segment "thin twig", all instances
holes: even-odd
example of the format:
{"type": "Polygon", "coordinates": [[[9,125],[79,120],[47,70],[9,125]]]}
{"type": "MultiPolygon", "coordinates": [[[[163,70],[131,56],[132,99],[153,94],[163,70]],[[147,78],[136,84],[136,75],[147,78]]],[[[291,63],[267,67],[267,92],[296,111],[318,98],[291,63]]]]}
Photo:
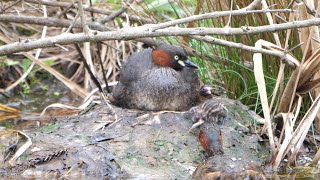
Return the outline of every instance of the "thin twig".
{"type": "Polygon", "coordinates": [[[216,38],[214,38],[210,36],[191,36],[191,38],[201,41],[209,43],[214,44],[225,46],[233,48],[236,48],[252,52],[253,53],[261,53],[276,56],[280,57],[283,62],[291,67],[295,67],[295,66],[292,62],[288,61],[287,54],[270,50],[260,48],[252,47],[254,46],[249,46],[239,43],[232,42],[216,38]]]}
{"type": "Polygon", "coordinates": [[[79,14],[80,18],[81,26],[83,30],[86,35],[89,35],[90,31],[89,33],[90,30],[86,22],[83,8],[81,1],[77,1],[79,14]]]}
{"type": "Polygon", "coordinates": [[[59,13],[56,17],[58,18],[62,18],[60,17],[65,16],[68,11],[72,8],[73,4],[70,4],[68,7],[64,8],[61,7],[59,8],[63,10],[60,12],[59,13]]]}
{"type": "MultiPolygon", "coordinates": [[[[90,12],[91,17],[91,21],[94,22],[95,21],[94,14],[93,12],[90,12]]],[[[93,0],[89,0],[90,7],[92,7],[93,6],[92,1],[93,0]]]]}
{"type": "Polygon", "coordinates": [[[102,18],[100,21],[101,24],[104,24],[110,21],[111,21],[117,17],[118,17],[126,11],[131,3],[135,1],[133,0],[128,0],[128,2],[117,11],[114,12],[110,15],[102,18]]]}
{"type": "MultiPolygon", "coordinates": [[[[55,0],[23,0],[26,2],[30,3],[39,4],[56,7],[65,8],[76,8],[76,7],[73,3],[65,2],[59,2],[55,0]]],[[[104,9],[93,7],[83,7],[84,11],[90,12],[107,15],[114,13],[114,11],[104,9]]],[[[153,23],[153,22],[151,19],[137,16],[134,15],[130,15],[129,18],[132,21],[136,22],[153,23]]],[[[118,17],[125,18],[127,17],[125,15],[121,15],[118,17]]]]}
{"type": "Polygon", "coordinates": [[[290,9],[279,9],[269,10],[271,9],[263,10],[249,10],[242,9],[238,10],[222,11],[217,12],[207,13],[198,15],[194,15],[189,17],[179,19],[166,22],[153,25],[147,25],[151,27],[150,30],[153,31],[157,30],[158,29],[162,29],[168,27],[191,22],[196,21],[208,19],[212,19],[227,16],[239,16],[257,13],[267,13],[284,12],[288,13],[293,11],[290,9]]]}
{"type": "MultiPolygon", "coordinates": [[[[51,27],[69,27],[73,22],[73,21],[55,18],[47,17],[26,16],[6,15],[0,15],[0,22],[13,23],[21,23],[30,24],[43,25],[51,27]]],[[[85,23],[92,29],[102,31],[108,30],[107,28],[96,22],[91,22],[89,21],[85,23]]],[[[76,28],[82,28],[81,24],[79,21],[75,21],[73,27],[76,28]]]]}
{"type": "Polygon", "coordinates": [[[252,10],[258,7],[258,6],[261,2],[263,0],[254,0],[253,2],[246,7],[242,9],[251,10],[252,10]]]}
{"type": "MultiPolygon", "coordinates": [[[[226,27],[230,27],[231,20],[232,16],[231,13],[230,13],[226,27]]],[[[231,0],[230,11],[231,12],[232,12],[233,4],[233,0],[231,0]]]]}
{"type": "Polygon", "coordinates": [[[98,53],[97,56],[97,58],[101,67],[102,72],[103,76],[103,80],[105,81],[106,87],[108,93],[112,93],[111,92],[110,88],[108,84],[107,76],[104,69],[103,64],[101,57],[101,50],[100,52],[101,44],[99,43],[96,44],[98,53]]]}
{"type": "Polygon", "coordinates": [[[0,7],[0,14],[4,13],[6,10],[14,6],[22,1],[23,0],[18,0],[16,1],[11,4],[10,4],[7,6],[3,8],[0,7]]]}
{"type": "MultiPolygon", "coordinates": [[[[78,14],[80,13],[77,13],[72,23],[65,32],[68,33],[70,32],[73,33],[72,30],[72,29],[74,26],[76,22],[80,15],[78,14]]],[[[67,19],[67,15],[64,15],[66,19],[67,19]]]]}

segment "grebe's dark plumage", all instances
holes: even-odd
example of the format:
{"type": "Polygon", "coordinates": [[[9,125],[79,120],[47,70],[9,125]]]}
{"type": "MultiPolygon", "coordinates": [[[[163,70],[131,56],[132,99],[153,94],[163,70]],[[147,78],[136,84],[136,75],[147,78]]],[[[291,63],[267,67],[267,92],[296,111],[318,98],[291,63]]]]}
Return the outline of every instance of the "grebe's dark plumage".
{"type": "Polygon", "coordinates": [[[197,66],[188,60],[187,56],[184,50],[180,47],[164,44],[155,49],[146,49],[134,54],[129,57],[127,61],[123,66],[120,75],[119,83],[116,86],[113,91],[113,103],[126,108],[131,108],[145,110],[187,110],[197,103],[197,99],[199,92],[200,83],[197,74],[197,66]]]}

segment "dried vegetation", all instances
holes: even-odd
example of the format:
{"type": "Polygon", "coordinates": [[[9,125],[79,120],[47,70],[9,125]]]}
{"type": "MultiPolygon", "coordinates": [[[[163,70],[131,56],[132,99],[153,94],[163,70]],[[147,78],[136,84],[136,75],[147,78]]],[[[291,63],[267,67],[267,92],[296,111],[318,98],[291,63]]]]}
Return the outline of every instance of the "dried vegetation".
{"type": "MultiPolygon", "coordinates": [[[[319,96],[319,53],[319,30],[317,26],[276,32],[272,32],[255,35],[214,36],[221,39],[231,41],[224,47],[213,45],[217,42],[205,36],[203,41],[195,41],[201,37],[189,36],[157,39],[186,47],[189,53],[201,67],[199,74],[205,82],[210,83],[224,82],[223,88],[227,90],[228,97],[240,100],[265,117],[265,127],[262,132],[267,129],[273,154],[272,163],[275,171],[286,155],[292,164],[302,144],[315,119],[319,128],[320,113],[318,113],[320,105],[319,96]],[[236,49],[231,46],[231,42],[242,43],[237,45],[255,46],[286,55],[289,59],[282,59],[268,55],[263,58],[261,54],[236,49]],[[281,128],[275,130],[280,132],[280,136],[274,136],[275,123],[283,124],[281,128]],[[294,64],[294,68],[288,66],[289,63],[294,64]]],[[[61,81],[71,90],[82,98],[86,97],[91,90],[98,86],[85,68],[85,62],[87,62],[93,74],[101,84],[105,84],[105,76],[110,85],[116,81],[121,64],[131,53],[142,46],[141,41],[150,46],[157,44],[144,38],[137,41],[107,40],[96,43],[88,43],[63,45],[55,44],[55,47],[38,49],[27,52],[22,52],[1,57],[0,82],[0,93],[7,93],[19,85],[27,76],[37,63],[37,69],[44,69],[61,81]],[[23,71],[20,64],[25,57],[33,62],[23,71]],[[48,66],[48,60],[53,62],[48,66]]],[[[76,5],[68,2],[39,0],[12,1],[0,2],[0,39],[3,44],[55,36],[65,32],[78,33],[82,32],[79,12],[76,5]],[[30,20],[24,20],[20,17],[35,17],[30,20]],[[48,18],[44,20],[39,17],[48,18]]],[[[216,11],[226,11],[248,6],[252,1],[198,1],[194,7],[192,1],[168,1],[166,9],[161,5],[150,2],[138,1],[130,1],[117,11],[111,10],[117,6],[99,2],[92,6],[88,5],[84,6],[84,15],[89,22],[85,23],[92,29],[116,30],[132,26],[136,26],[172,20],[172,17],[181,18],[216,11]],[[104,26],[93,22],[103,22],[104,26]]],[[[308,0],[298,3],[294,1],[268,1],[262,0],[251,3],[258,9],[264,9],[273,8],[277,3],[277,8],[290,8],[296,11],[288,13],[263,13],[247,16],[227,16],[217,19],[209,19],[185,23],[185,27],[189,28],[198,27],[241,27],[258,26],[303,20],[313,21],[318,19],[318,0],[308,0]]],[[[312,162],[318,162],[318,154],[312,162]]]]}

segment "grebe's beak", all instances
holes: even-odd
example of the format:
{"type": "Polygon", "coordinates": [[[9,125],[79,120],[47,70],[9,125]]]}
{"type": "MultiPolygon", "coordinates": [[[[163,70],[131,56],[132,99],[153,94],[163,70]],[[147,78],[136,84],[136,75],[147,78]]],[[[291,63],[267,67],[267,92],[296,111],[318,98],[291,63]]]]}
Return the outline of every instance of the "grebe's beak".
{"type": "Polygon", "coordinates": [[[198,69],[199,67],[195,64],[194,63],[187,59],[187,60],[184,61],[184,63],[186,67],[194,68],[198,69]]]}

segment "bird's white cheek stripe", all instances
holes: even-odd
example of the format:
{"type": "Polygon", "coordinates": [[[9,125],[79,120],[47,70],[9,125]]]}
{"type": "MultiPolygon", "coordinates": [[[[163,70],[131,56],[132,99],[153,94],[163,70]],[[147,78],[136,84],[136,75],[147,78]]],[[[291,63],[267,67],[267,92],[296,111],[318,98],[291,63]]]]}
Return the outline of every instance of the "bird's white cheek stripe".
{"type": "Polygon", "coordinates": [[[182,60],[178,60],[178,62],[181,66],[185,66],[185,64],[182,60]]]}

